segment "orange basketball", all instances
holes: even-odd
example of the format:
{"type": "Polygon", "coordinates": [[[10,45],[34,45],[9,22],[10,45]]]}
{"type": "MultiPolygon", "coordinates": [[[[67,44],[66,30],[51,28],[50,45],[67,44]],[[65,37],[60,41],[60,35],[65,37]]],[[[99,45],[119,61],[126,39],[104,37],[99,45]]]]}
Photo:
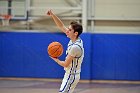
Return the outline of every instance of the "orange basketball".
{"type": "Polygon", "coordinates": [[[48,48],[48,52],[49,56],[56,58],[61,56],[63,52],[63,45],[62,47],[61,43],[57,42],[53,42],[49,44],[48,48]]]}

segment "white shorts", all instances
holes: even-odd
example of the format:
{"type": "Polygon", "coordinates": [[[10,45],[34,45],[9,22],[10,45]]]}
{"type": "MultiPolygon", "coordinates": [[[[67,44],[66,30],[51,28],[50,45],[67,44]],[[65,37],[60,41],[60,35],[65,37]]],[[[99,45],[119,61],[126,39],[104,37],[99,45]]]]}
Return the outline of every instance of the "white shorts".
{"type": "Polygon", "coordinates": [[[62,83],[60,89],[59,93],[73,93],[74,90],[76,86],[79,81],[80,77],[80,74],[69,74],[65,73],[62,83]]]}

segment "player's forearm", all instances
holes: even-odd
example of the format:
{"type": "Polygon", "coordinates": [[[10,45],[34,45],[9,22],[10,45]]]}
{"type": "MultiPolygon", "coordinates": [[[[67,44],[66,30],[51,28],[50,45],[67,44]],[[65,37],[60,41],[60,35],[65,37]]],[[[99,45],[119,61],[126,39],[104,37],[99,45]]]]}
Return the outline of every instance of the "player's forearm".
{"type": "Polygon", "coordinates": [[[64,26],[63,22],[54,14],[51,15],[54,21],[59,28],[62,29],[64,26]]]}
{"type": "Polygon", "coordinates": [[[61,61],[58,59],[54,61],[56,61],[56,64],[57,62],[60,66],[67,67],[66,63],[64,62],[66,61],[61,61]]]}

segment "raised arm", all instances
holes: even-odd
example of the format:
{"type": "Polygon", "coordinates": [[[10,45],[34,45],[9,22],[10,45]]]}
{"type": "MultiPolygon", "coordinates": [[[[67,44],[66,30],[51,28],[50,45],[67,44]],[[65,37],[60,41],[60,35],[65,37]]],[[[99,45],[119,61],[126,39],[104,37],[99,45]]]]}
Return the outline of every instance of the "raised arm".
{"type": "Polygon", "coordinates": [[[65,33],[66,33],[67,29],[63,23],[52,11],[53,10],[49,10],[47,13],[47,15],[51,16],[56,24],[59,28],[59,29],[65,33]]]}

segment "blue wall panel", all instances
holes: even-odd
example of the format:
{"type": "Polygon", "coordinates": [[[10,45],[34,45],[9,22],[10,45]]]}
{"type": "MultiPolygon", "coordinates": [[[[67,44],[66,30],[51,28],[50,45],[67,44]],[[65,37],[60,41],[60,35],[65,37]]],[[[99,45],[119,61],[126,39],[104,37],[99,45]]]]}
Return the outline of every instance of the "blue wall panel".
{"type": "MultiPolygon", "coordinates": [[[[60,34],[40,33],[0,33],[1,35],[2,40],[1,43],[0,56],[2,56],[0,60],[0,67],[1,65],[0,72],[0,76],[7,76],[14,77],[12,76],[21,77],[39,77],[58,78],[62,77],[63,73],[64,73],[63,68],[58,65],[52,60],[49,57],[47,53],[47,47],[51,42],[56,41],[57,41],[63,44],[64,46],[68,41],[64,34],[60,34]],[[54,74],[51,73],[54,72],[54,74]]],[[[59,59],[64,59],[65,53],[64,53],[62,57],[59,59]]],[[[66,48],[65,46],[64,48],[66,48]]]]}
{"type": "MultiPolygon", "coordinates": [[[[64,48],[64,52],[62,56],[59,58],[62,60],[64,60],[66,55],[65,56],[65,51],[67,47],[67,44],[69,40],[65,35],[66,34],[56,33],[26,33],[6,32],[1,32],[0,35],[0,76],[3,77],[33,77],[52,78],[62,78],[64,73],[63,67],[62,67],[57,64],[50,58],[49,57],[47,53],[47,47],[51,42],[56,41],[60,42],[63,46],[64,48]]],[[[90,67],[90,62],[91,55],[87,52],[90,52],[90,46],[91,46],[90,42],[87,42],[85,47],[86,51],[85,52],[87,57],[84,60],[82,68],[83,72],[81,75],[81,78],[84,79],[90,79],[90,70],[89,65],[90,67]],[[85,60],[89,60],[89,61],[85,62],[85,60]]],[[[83,38],[84,41],[90,41],[91,37],[90,33],[86,35],[82,35],[81,38],[83,38]]]]}
{"type": "MultiPolygon", "coordinates": [[[[81,79],[91,80],[140,80],[140,35],[130,34],[95,34],[85,33],[80,36],[84,40],[85,56],[82,64],[82,68],[81,79]]],[[[66,34],[58,33],[30,33],[20,32],[22,33],[14,32],[0,32],[0,77],[20,77],[53,78],[62,78],[64,74],[64,72],[63,67],[62,67],[57,64],[51,59],[49,57],[47,53],[47,47],[51,42],[56,41],[60,42],[64,46],[64,50],[67,48],[67,44],[69,40],[65,35],[66,34]]],[[[65,56],[65,50],[64,52],[60,59],[64,61],[66,54],[65,56]]]]}
{"type": "Polygon", "coordinates": [[[93,53],[92,58],[93,56],[92,65],[92,70],[93,74],[92,75],[92,79],[96,79],[98,80],[102,79],[109,80],[140,80],[140,35],[128,34],[94,34],[92,39],[93,45],[92,47],[93,51],[92,51],[93,53]]]}
{"type": "Polygon", "coordinates": [[[84,53],[85,51],[84,55],[84,59],[83,60],[81,72],[82,72],[81,75],[81,79],[83,79],[90,80],[92,75],[91,65],[92,59],[91,60],[92,56],[92,50],[91,52],[92,45],[91,41],[92,37],[92,34],[86,33],[85,35],[85,33],[81,35],[81,37],[84,43],[84,51],[85,49],[84,53]]]}

